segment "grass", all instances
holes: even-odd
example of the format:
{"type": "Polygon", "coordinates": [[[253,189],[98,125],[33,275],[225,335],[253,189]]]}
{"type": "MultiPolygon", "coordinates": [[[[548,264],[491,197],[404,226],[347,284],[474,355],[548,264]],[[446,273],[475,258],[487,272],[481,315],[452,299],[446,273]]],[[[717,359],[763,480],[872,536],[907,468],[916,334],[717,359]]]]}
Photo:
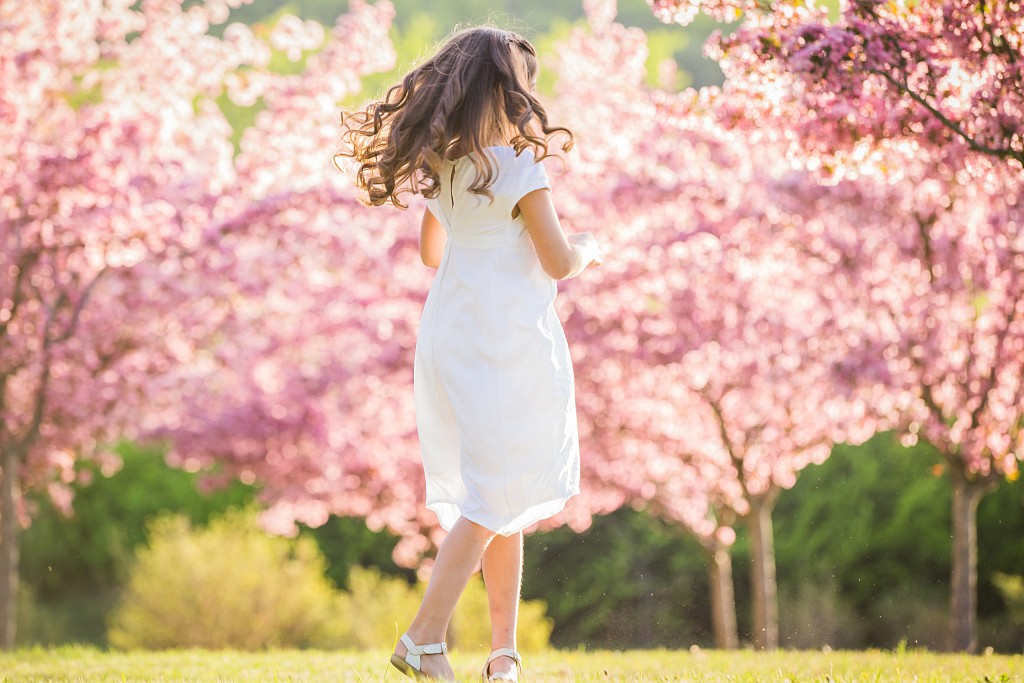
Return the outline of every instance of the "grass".
{"type": "MultiPolygon", "coordinates": [[[[1024,656],[976,656],[907,651],[830,652],[786,651],[771,653],[707,651],[653,651],[595,652],[552,650],[525,656],[524,681],[603,681],[786,682],[818,681],[832,683],[859,681],[878,683],[913,681],[920,683],[967,681],[974,683],[1006,683],[1024,681],[1024,656]]],[[[186,650],[157,652],[110,653],[92,648],[71,646],[52,649],[39,648],[0,653],[0,682],[93,681],[353,681],[368,682],[409,680],[386,665],[388,652],[333,652],[288,650],[256,652],[186,650]]],[[[454,653],[451,660],[460,680],[478,680],[483,656],[454,653]]]]}

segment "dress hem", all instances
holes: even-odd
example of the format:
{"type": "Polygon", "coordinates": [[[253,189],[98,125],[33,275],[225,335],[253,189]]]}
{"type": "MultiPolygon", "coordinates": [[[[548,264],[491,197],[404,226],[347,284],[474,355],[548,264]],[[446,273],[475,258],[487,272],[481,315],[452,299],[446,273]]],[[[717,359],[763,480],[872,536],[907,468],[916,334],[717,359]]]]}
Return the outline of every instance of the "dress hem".
{"type": "Polygon", "coordinates": [[[440,526],[446,531],[450,531],[459,518],[464,517],[470,521],[496,534],[508,536],[518,533],[561,512],[571,498],[579,495],[579,491],[575,491],[562,498],[557,498],[531,506],[528,510],[535,509],[540,511],[528,517],[528,523],[517,523],[526,513],[518,516],[503,526],[494,525],[492,521],[485,521],[474,513],[465,514],[457,503],[446,501],[437,501],[429,503],[425,506],[437,516],[440,526]],[[456,511],[457,515],[444,514],[437,508],[444,508],[447,512],[456,511]]]}

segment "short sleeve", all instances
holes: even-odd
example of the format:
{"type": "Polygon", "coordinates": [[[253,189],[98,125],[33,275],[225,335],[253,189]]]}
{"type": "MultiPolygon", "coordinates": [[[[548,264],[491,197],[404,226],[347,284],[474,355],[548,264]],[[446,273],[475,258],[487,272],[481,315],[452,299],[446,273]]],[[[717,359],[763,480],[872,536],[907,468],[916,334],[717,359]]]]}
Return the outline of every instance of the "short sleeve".
{"type": "Polygon", "coordinates": [[[511,206],[515,206],[526,194],[538,189],[551,189],[550,182],[543,163],[536,160],[531,150],[525,149],[519,155],[515,156],[512,165],[512,173],[510,174],[507,193],[511,201],[511,206]]]}

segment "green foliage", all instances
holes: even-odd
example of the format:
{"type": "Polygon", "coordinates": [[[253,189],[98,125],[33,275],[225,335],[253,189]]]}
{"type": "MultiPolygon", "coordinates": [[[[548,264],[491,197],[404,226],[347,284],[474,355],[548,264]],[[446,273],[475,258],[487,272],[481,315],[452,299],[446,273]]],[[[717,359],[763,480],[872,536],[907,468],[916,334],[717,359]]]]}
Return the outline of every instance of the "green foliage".
{"type": "MultiPolygon", "coordinates": [[[[893,647],[903,637],[913,646],[944,647],[947,630],[951,547],[951,493],[943,456],[926,443],[904,449],[891,434],[879,434],[861,446],[837,445],[826,463],[805,469],[794,488],[781,493],[774,515],[780,593],[792,595],[802,586],[834,586],[843,604],[855,610],[845,637],[862,633],[849,646],[893,647]]],[[[1024,567],[1024,545],[1005,541],[1024,536],[1024,490],[1019,481],[1005,483],[982,500],[978,510],[979,578],[979,615],[982,646],[991,645],[1007,650],[1006,629],[996,625],[1005,622],[1005,607],[989,578],[994,572],[1024,567]]],[[[785,614],[792,607],[786,599],[780,605],[783,643],[797,636],[785,626],[795,622],[785,614]]],[[[750,555],[742,533],[733,558],[737,566],[745,569],[750,555]]],[[[737,598],[741,605],[745,599],[740,590],[747,578],[737,573],[737,598]]]]}
{"type": "MultiPolygon", "coordinates": [[[[351,565],[354,558],[380,557],[395,543],[392,537],[350,529],[358,521],[334,518],[325,531],[309,530],[296,540],[269,536],[257,526],[253,509],[230,512],[199,529],[181,515],[163,515],[150,524],[148,545],[139,550],[118,606],[110,616],[109,643],[121,649],[156,649],[187,647],[254,649],[278,646],[366,649],[391,647],[399,632],[414,616],[426,586],[410,584],[407,579],[351,565]],[[347,547],[348,552],[336,552],[338,572],[348,589],[339,593],[328,577],[327,562],[317,548],[315,538],[329,548],[347,547]],[[354,549],[343,541],[353,538],[358,540],[354,549]]],[[[482,649],[491,643],[486,595],[480,579],[474,579],[460,602],[452,626],[458,647],[482,649]]],[[[541,601],[524,601],[520,613],[520,647],[527,651],[546,649],[552,626],[541,601]]]]}
{"type": "MultiPolygon", "coordinates": [[[[577,0],[463,0],[434,1],[427,6],[420,0],[391,0],[396,10],[395,23],[404,30],[416,14],[428,14],[442,27],[443,35],[460,23],[479,23],[488,21],[517,28],[527,25],[540,30],[557,18],[579,19],[583,15],[581,3],[577,0]]],[[[263,20],[268,15],[288,11],[308,19],[314,19],[328,25],[333,25],[338,15],[346,10],[346,5],[335,0],[261,0],[260,2],[242,6],[232,11],[231,20],[252,23],[263,20]]],[[[633,12],[649,28],[658,23],[647,9],[647,13],[633,12]]],[[[645,0],[629,0],[642,6],[645,0]]]]}
{"type": "MultiPolygon", "coordinates": [[[[949,490],[941,456],[924,445],[904,450],[889,435],[880,435],[861,447],[837,446],[829,461],[804,471],[793,489],[782,492],[774,515],[782,634],[786,646],[892,647],[903,637],[913,646],[942,644],[948,606],[949,532],[949,490]]],[[[550,639],[560,646],[682,646],[711,644],[706,568],[700,546],[679,529],[629,509],[596,519],[590,531],[578,535],[566,529],[530,535],[526,542],[525,598],[544,601],[555,626],[550,639]]],[[[104,620],[136,546],[146,540],[146,519],[165,511],[182,512],[198,525],[227,508],[253,499],[254,489],[240,485],[205,496],[196,490],[197,475],[167,467],[160,451],[123,445],[124,468],[109,479],[98,475],[90,486],[76,486],[75,515],[68,520],[42,500],[33,525],[23,533],[22,578],[27,591],[20,607],[19,643],[105,642],[104,620]]],[[[994,574],[1019,574],[1024,562],[1024,544],[1006,541],[1024,537],[1024,481],[1006,482],[982,500],[978,512],[979,546],[979,629],[981,645],[1018,652],[1024,642],[1024,626],[1014,625],[994,574]]],[[[351,588],[350,567],[371,566],[408,588],[415,574],[396,566],[390,556],[397,539],[385,533],[370,532],[360,519],[332,518],[325,526],[301,532],[315,539],[328,563],[326,574],[338,587],[351,588]]],[[[749,632],[749,549],[741,526],[733,557],[741,639],[749,632]]],[[[392,644],[397,628],[408,623],[411,608],[394,607],[378,638],[392,644]]],[[[343,634],[333,633],[322,642],[344,643],[343,634]]],[[[489,623],[483,609],[474,629],[489,623]]],[[[370,589],[356,589],[370,602],[370,589]]]]}
{"type": "MultiPolygon", "coordinates": [[[[773,515],[778,569],[781,636],[787,647],[893,647],[904,637],[912,647],[943,648],[947,629],[950,555],[950,490],[941,455],[926,444],[904,449],[890,434],[881,434],[860,447],[837,445],[828,461],[803,472],[793,489],[782,492],[773,515]]],[[[578,536],[565,528],[527,537],[525,594],[546,601],[555,624],[552,641],[561,646],[676,646],[711,644],[706,567],[700,546],[678,529],[634,511],[624,510],[595,520],[591,530],[578,536]]],[[[989,579],[995,571],[1012,572],[1024,565],[1024,545],[1005,540],[1024,537],[1024,485],[1009,481],[983,499],[979,507],[979,611],[981,644],[1005,651],[1020,650],[1022,630],[1007,629],[1005,604],[989,579]]],[[[749,637],[749,545],[742,525],[733,552],[734,584],[741,641],[749,637]]]]}
{"type": "Polygon", "coordinates": [[[345,625],[340,631],[335,646],[358,650],[391,648],[401,634],[400,629],[404,628],[416,613],[422,596],[422,590],[399,578],[383,575],[377,570],[352,567],[349,577],[349,590],[343,593],[338,604],[338,613],[345,625]]]}
{"type": "Polygon", "coordinates": [[[241,139],[245,129],[253,125],[259,112],[266,108],[265,102],[261,97],[253,106],[239,106],[230,99],[226,93],[221,93],[217,98],[216,102],[226,120],[232,128],[231,141],[237,155],[240,150],[241,139]]]}
{"type": "Polygon", "coordinates": [[[1003,481],[997,489],[982,499],[977,510],[979,581],[979,612],[984,616],[1002,615],[1006,607],[1003,596],[992,581],[994,573],[1020,574],[1024,565],[1024,543],[1012,542],[1024,538],[1024,480],[1003,481]]]}
{"type": "Polygon", "coordinates": [[[42,645],[56,645],[71,642],[101,646],[106,645],[105,620],[111,605],[116,599],[116,590],[97,587],[93,590],[80,590],[68,593],[56,599],[39,600],[30,584],[22,583],[19,589],[16,638],[18,646],[42,645]]]}
{"type": "Polygon", "coordinates": [[[122,461],[122,468],[111,476],[105,476],[93,465],[86,465],[92,476],[91,484],[74,484],[74,507],[72,516],[67,518],[44,498],[34,499],[37,510],[31,526],[22,534],[21,573],[23,583],[29,586],[40,600],[50,600],[86,587],[91,592],[115,587],[123,577],[135,547],[146,540],[146,526],[148,519],[165,511],[182,512],[195,522],[203,523],[214,515],[252,500],[256,490],[238,483],[205,495],[197,489],[197,474],[170,467],[165,461],[163,449],[123,443],[116,450],[122,461]]]}
{"type": "MultiPolygon", "coordinates": [[[[236,482],[225,488],[201,494],[197,485],[200,475],[167,466],[162,449],[123,443],[117,449],[122,459],[122,469],[107,478],[90,465],[93,481],[88,485],[75,485],[74,515],[66,518],[43,497],[32,502],[38,508],[31,527],[23,533],[21,565],[22,596],[19,608],[18,640],[20,644],[54,644],[74,642],[106,646],[106,622],[119,586],[124,582],[136,547],[147,542],[147,521],[160,514],[181,513],[198,526],[227,509],[252,503],[256,489],[236,482]]],[[[390,556],[398,539],[384,532],[371,532],[361,519],[332,517],[323,527],[301,531],[314,539],[329,564],[325,574],[339,586],[347,586],[349,568],[354,565],[371,565],[387,573],[414,580],[414,572],[396,566],[390,556]]]]}
{"type": "Polygon", "coordinates": [[[387,575],[401,578],[407,583],[415,582],[416,575],[413,570],[399,567],[393,560],[392,554],[398,538],[386,531],[372,531],[368,529],[364,520],[360,518],[331,516],[325,525],[315,528],[301,527],[301,533],[314,538],[327,561],[327,575],[339,588],[350,588],[350,571],[361,566],[374,568],[387,575]]]}
{"type": "Polygon", "coordinates": [[[1024,576],[1007,574],[1002,572],[994,572],[992,580],[1006,603],[1009,618],[1015,625],[1024,627],[1024,576]]]}
{"type": "Polygon", "coordinates": [[[279,646],[302,647],[331,641],[339,629],[338,594],[324,575],[324,561],[311,538],[291,539],[269,536],[258,527],[254,510],[237,510],[211,521],[206,528],[194,528],[184,515],[161,516],[151,524],[148,546],[139,550],[120,604],[111,615],[109,640],[112,646],[124,649],[157,649],[187,647],[254,649],[279,646]]]}
{"type": "Polygon", "coordinates": [[[532,535],[526,538],[524,582],[524,596],[546,601],[555,625],[551,640],[558,646],[569,647],[585,644],[590,647],[657,646],[685,647],[711,641],[706,565],[700,546],[680,529],[628,508],[594,519],[591,529],[579,535],[566,528],[532,535]]]}
{"type": "Polygon", "coordinates": [[[890,434],[883,434],[857,448],[837,444],[829,460],[802,473],[795,488],[781,494],[775,510],[776,551],[780,576],[794,583],[813,583],[833,580],[857,609],[864,611],[884,592],[916,585],[918,592],[945,596],[950,564],[950,491],[948,482],[938,476],[941,456],[924,443],[908,450],[900,446],[890,434]]]}
{"type": "Polygon", "coordinates": [[[647,62],[648,75],[646,80],[647,84],[653,87],[666,87],[671,90],[679,90],[692,84],[693,76],[688,72],[677,73],[676,82],[665,84],[660,82],[659,71],[660,65],[667,60],[672,60],[678,63],[679,58],[689,41],[686,34],[671,27],[666,27],[647,31],[649,55],[647,62]]]}
{"type": "Polygon", "coordinates": [[[545,68],[554,54],[559,43],[567,39],[576,23],[563,19],[554,19],[550,25],[549,29],[544,33],[530,38],[538,52],[540,67],[537,82],[537,91],[543,96],[551,96],[555,91],[557,78],[553,70],[549,68],[545,68]]]}
{"type": "Polygon", "coordinates": [[[203,495],[196,486],[199,475],[167,466],[162,448],[144,447],[125,442],[116,449],[123,466],[111,476],[105,476],[94,464],[85,465],[92,479],[91,484],[74,484],[74,514],[67,518],[44,497],[31,500],[36,509],[31,526],[22,533],[20,574],[25,600],[20,608],[18,642],[51,644],[67,642],[106,644],[105,621],[118,586],[123,582],[136,547],[146,541],[148,519],[169,511],[182,513],[195,522],[203,523],[214,515],[252,500],[256,490],[237,482],[225,488],[203,495]]]}

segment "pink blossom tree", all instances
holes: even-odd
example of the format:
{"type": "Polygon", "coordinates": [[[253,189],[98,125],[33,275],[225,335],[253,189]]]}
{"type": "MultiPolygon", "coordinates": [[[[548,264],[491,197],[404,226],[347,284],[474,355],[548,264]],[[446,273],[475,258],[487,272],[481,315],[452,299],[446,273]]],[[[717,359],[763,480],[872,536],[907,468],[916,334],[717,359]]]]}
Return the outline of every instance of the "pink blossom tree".
{"type": "Polygon", "coordinates": [[[860,396],[848,388],[839,370],[847,348],[833,332],[841,312],[819,293],[832,268],[827,261],[808,258],[800,249],[799,214],[781,209],[782,195],[800,196],[816,187],[816,179],[787,165],[779,143],[754,146],[715,123],[714,114],[727,96],[715,91],[677,95],[647,91],[642,84],[645,52],[642,34],[612,23],[614,3],[590,3],[591,33],[576,31],[560,54],[558,107],[573,114],[581,148],[557,186],[566,223],[578,229],[598,229],[613,255],[593,279],[583,278],[569,287],[567,324],[574,348],[582,429],[589,456],[584,461],[588,495],[630,503],[682,524],[699,539],[708,553],[716,643],[725,648],[737,643],[729,554],[735,519],[745,522],[752,543],[755,643],[764,648],[778,645],[771,510],[779,490],[792,486],[800,469],[827,457],[833,441],[866,439],[876,427],[860,396]],[[619,78],[595,91],[601,73],[618,69],[619,78]]]}
{"type": "Polygon", "coordinates": [[[685,0],[657,0],[651,3],[659,17],[686,23],[700,10],[718,17],[747,14],[738,32],[711,45],[711,53],[720,58],[733,91],[744,95],[718,114],[729,124],[748,127],[754,122],[787,132],[791,148],[806,156],[806,165],[831,177],[874,176],[888,204],[877,203],[868,227],[886,226],[886,237],[866,238],[867,247],[845,241],[855,254],[843,256],[847,281],[867,284],[859,315],[873,321],[869,347],[884,354],[897,400],[886,402],[897,411],[907,440],[923,434],[945,453],[953,487],[953,546],[950,641],[953,649],[974,650],[977,566],[975,510],[981,496],[1003,477],[1015,477],[1024,451],[1021,442],[1020,294],[1018,276],[1021,253],[1021,170],[1024,166],[1024,61],[1020,60],[1024,9],[1016,3],[980,4],[957,0],[927,3],[858,1],[846,3],[836,22],[811,4],[755,6],[742,0],[702,3],[685,0]],[[891,244],[902,245],[899,253],[883,252],[891,244]],[[894,216],[892,205],[905,210],[894,216]]]}
{"type": "Polygon", "coordinates": [[[401,538],[394,559],[410,567],[441,538],[434,518],[422,506],[423,472],[419,461],[412,401],[412,363],[416,328],[431,274],[419,261],[415,210],[369,209],[359,202],[353,183],[330,165],[339,144],[338,113],[340,102],[351,94],[361,72],[385,69],[395,58],[386,34],[391,16],[389,6],[354,3],[351,13],[341,19],[327,48],[309,57],[302,75],[259,83],[248,82],[230,94],[243,104],[260,98],[267,105],[241,139],[235,196],[244,198],[237,212],[211,234],[205,265],[197,271],[217,282],[218,335],[197,348],[167,379],[170,400],[146,433],[169,440],[171,462],[206,472],[205,481],[211,487],[235,477],[258,484],[266,508],[262,516],[269,530],[292,535],[298,522],[319,527],[331,514],[361,516],[373,530],[387,529],[401,538]]]}
{"type": "Polygon", "coordinates": [[[1020,430],[1024,420],[1024,284],[1020,275],[1024,260],[1023,217],[1015,199],[1022,189],[1019,177],[997,162],[975,161],[988,177],[983,179],[967,174],[943,180],[925,158],[911,151],[903,158],[889,160],[901,169],[902,178],[869,185],[863,183],[837,203],[835,190],[815,200],[805,197],[803,207],[827,209],[832,219],[807,222],[807,229],[817,236],[812,251],[835,264],[836,285],[830,293],[851,312],[846,333],[861,340],[848,362],[865,385],[874,381],[875,409],[899,428],[907,444],[923,437],[944,454],[953,491],[953,574],[951,642],[956,649],[974,650],[977,570],[975,511],[981,497],[1005,478],[1017,478],[1024,451],[1020,430]],[[837,213],[848,213],[847,221],[862,226],[856,232],[836,229],[845,222],[837,213]]]}
{"type": "MultiPolygon", "coordinates": [[[[30,515],[22,496],[28,488],[45,489],[59,506],[67,507],[79,459],[98,458],[107,472],[118,466],[105,447],[112,438],[145,432],[148,422],[160,422],[151,405],[172,405],[165,377],[217,330],[224,307],[211,272],[225,261],[245,259],[245,253],[226,254],[225,235],[248,232],[253,204],[287,210],[288,199],[269,195],[260,170],[234,157],[230,128],[214,99],[226,88],[240,98],[260,88],[296,102],[290,109],[294,116],[319,95],[296,91],[294,80],[267,71],[272,48],[307,51],[324,39],[319,26],[285,21],[267,44],[242,25],[227,26],[222,39],[207,34],[210,25],[224,22],[241,0],[216,0],[184,9],[180,1],[67,3],[50,0],[26,3],[0,2],[0,190],[0,428],[0,645],[14,644],[19,527],[30,515]]],[[[339,70],[324,98],[356,88],[359,74],[379,68],[390,55],[386,40],[370,45],[360,39],[380,39],[384,33],[363,30],[389,22],[388,4],[373,9],[355,2],[354,13],[335,30],[349,45],[328,45],[321,58],[339,70]]],[[[278,126],[295,123],[278,117],[278,126]]]]}

